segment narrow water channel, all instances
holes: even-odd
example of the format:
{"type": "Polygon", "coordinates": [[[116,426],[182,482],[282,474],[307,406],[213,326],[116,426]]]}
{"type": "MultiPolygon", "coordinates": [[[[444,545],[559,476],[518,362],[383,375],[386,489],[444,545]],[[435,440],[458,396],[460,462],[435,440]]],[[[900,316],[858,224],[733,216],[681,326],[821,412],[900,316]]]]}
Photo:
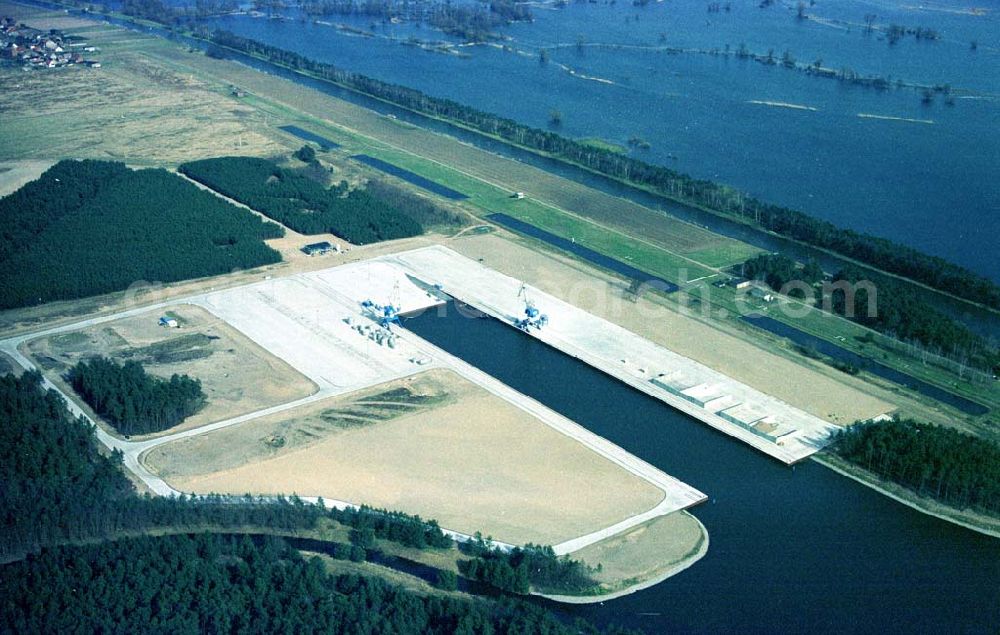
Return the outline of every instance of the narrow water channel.
{"type": "Polygon", "coordinates": [[[709,495],[710,500],[692,510],[710,532],[709,554],[686,572],[650,589],[600,605],[556,609],[600,623],[613,622],[655,633],[684,632],[729,632],[739,629],[761,632],[995,632],[1000,628],[1000,541],[919,513],[809,460],[791,469],[497,320],[466,318],[449,305],[446,318],[430,313],[406,320],[405,327],[709,495]]]}

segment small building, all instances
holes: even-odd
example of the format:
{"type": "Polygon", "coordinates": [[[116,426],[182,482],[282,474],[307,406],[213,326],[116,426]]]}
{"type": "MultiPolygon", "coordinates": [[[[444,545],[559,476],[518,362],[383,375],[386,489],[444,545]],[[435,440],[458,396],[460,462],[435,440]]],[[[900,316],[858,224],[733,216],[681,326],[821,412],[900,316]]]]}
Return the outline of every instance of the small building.
{"type": "Polygon", "coordinates": [[[179,324],[176,319],[172,318],[168,316],[162,316],[159,320],[159,325],[163,327],[170,328],[179,328],[179,324]]]}
{"type": "Polygon", "coordinates": [[[774,296],[769,289],[758,286],[753,286],[750,290],[750,295],[755,298],[761,300],[765,302],[771,302],[774,300],[774,296]]]}
{"type": "Polygon", "coordinates": [[[311,256],[320,255],[324,255],[334,250],[334,246],[329,241],[324,241],[322,242],[308,244],[301,248],[301,251],[307,255],[311,256]]]}
{"type": "Polygon", "coordinates": [[[732,285],[735,289],[740,290],[748,288],[752,285],[752,281],[747,279],[741,278],[733,278],[731,282],[732,285]]]}
{"type": "Polygon", "coordinates": [[[525,194],[522,192],[514,192],[511,196],[510,198],[516,199],[520,200],[525,198],[525,194]]]}

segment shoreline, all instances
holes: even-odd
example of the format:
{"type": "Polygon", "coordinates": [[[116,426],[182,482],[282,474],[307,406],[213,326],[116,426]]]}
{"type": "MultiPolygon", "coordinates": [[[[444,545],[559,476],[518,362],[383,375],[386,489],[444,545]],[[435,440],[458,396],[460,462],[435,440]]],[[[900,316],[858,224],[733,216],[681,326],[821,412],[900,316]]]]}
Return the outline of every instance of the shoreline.
{"type": "Polygon", "coordinates": [[[641,591],[659,584],[691,567],[703,558],[707,553],[710,541],[709,533],[700,520],[695,516],[686,510],[681,510],[697,522],[702,532],[702,538],[696,550],[665,571],[650,578],[618,590],[598,595],[566,595],[532,592],[528,595],[540,597],[559,603],[579,605],[601,603],[615,599],[641,591]]]}
{"type": "MultiPolygon", "coordinates": [[[[891,491],[882,483],[874,479],[878,477],[858,467],[842,465],[843,460],[836,456],[832,461],[828,455],[815,454],[811,458],[819,464],[837,473],[872,489],[881,494],[926,515],[933,517],[994,538],[1000,538],[1000,520],[996,521],[997,527],[993,528],[982,526],[970,520],[965,520],[960,510],[955,510],[935,501],[935,504],[954,512],[957,516],[949,515],[943,511],[937,511],[921,504],[921,499],[914,494],[907,496],[891,491]]],[[[902,485],[892,484],[908,492],[902,485]]]]}

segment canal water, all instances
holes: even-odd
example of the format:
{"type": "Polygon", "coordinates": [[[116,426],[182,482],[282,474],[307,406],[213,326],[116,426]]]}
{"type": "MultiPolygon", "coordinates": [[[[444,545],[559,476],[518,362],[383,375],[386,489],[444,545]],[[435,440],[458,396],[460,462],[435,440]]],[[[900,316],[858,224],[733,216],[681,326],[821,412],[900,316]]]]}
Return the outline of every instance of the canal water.
{"type": "Polygon", "coordinates": [[[567,608],[553,603],[552,609],[603,624],[611,622],[644,629],[647,633],[748,631],[753,632],[996,632],[1000,625],[1000,541],[924,515],[811,461],[789,468],[497,320],[466,318],[450,304],[445,318],[431,312],[407,320],[403,326],[709,495],[709,501],[692,510],[708,529],[711,544],[707,556],[688,570],[655,587],[600,605],[567,608]]]}

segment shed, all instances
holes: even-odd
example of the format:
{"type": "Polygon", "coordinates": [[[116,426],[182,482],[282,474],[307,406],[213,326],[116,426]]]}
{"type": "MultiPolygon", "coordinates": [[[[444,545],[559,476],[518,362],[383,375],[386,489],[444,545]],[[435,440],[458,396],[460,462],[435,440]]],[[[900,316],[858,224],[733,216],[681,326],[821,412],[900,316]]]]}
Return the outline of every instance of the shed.
{"type": "Polygon", "coordinates": [[[301,251],[307,255],[311,256],[318,255],[323,255],[333,250],[333,245],[327,241],[308,244],[301,248],[301,251]]]}
{"type": "Polygon", "coordinates": [[[749,292],[752,297],[763,300],[765,302],[770,302],[774,300],[774,296],[772,292],[765,288],[758,286],[754,286],[749,292]]]}

